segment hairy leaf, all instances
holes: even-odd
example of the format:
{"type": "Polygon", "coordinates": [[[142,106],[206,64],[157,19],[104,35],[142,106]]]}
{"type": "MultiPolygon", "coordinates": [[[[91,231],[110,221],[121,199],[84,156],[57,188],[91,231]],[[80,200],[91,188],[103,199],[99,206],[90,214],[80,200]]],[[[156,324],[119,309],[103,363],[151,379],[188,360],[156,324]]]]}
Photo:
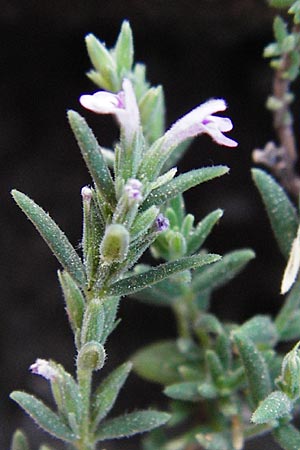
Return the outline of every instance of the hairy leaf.
{"type": "Polygon", "coordinates": [[[14,189],[12,192],[13,197],[18,205],[35,226],[58,260],[66,270],[80,286],[84,285],[86,280],[84,267],[77,253],[65,235],[47,213],[31,199],[24,194],[14,189]]]}
{"type": "Polygon", "coordinates": [[[251,421],[257,424],[263,423],[267,423],[271,421],[275,420],[290,414],[293,406],[292,402],[287,396],[287,395],[280,391],[274,391],[260,403],[258,407],[254,412],[252,416],[251,421]]]}

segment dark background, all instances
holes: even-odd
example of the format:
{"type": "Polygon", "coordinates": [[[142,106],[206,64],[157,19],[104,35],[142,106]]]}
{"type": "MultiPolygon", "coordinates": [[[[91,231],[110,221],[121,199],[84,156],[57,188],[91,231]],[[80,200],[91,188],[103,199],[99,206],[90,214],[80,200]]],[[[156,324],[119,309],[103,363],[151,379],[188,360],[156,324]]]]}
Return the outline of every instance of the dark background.
{"type": "MultiPolygon", "coordinates": [[[[258,256],[238,278],[227,287],[220,290],[214,298],[213,309],[220,317],[241,322],[257,312],[274,314],[282,301],[278,293],[284,263],[274,242],[261,202],[250,178],[251,151],[273,137],[271,117],[263,107],[271,85],[271,70],[261,56],[263,47],[271,40],[272,14],[263,0],[140,0],[82,1],[78,0],[26,1],[0,1],[0,84],[1,214],[0,230],[1,248],[1,360],[0,447],[7,450],[11,434],[16,426],[22,426],[28,431],[33,446],[48,436],[39,432],[7,396],[13,389],[26,389],[47,400],[49,395],[47,382],[28,373],[28,367],[37,357],[51,358],[64,364],[69,371],[73,370],[73,346],[56,277],[58,264],[32,226],[12,201],[9,191],[13,188],[21,189],[45,208],[60,225],[75,246],[79,244],[81,231],[81,209],[80,188],[90,180],[66,120],[66,109],[73,108],[85,115],[103,145],[109,146],[119,133],[111,117],[94,116],[81,108],[77,100],[80,94],[97,90],[84,74],[90,67],[84,44],[84,35],[91,31],[111,47],[114,43],[123,18],[129,19],[133,29],[136,46],[136,60],[147,63],[148,77],[153,85],[162,83],[165,89],[168,125],[195,106],[211,97],[224,97],[229,105],[228,114],[234,122],[234,130],[231,134],[240,144],[236,150],[218,146],[205,136],[197,139],[179,166],[180,171],[211,164],[228,164],[231,168],[230,175],[194,189],[185,196],[198,221],[217,206],[225,209],[224,217],[208,242],[211,251],[221,253],[242,247],[252,247],[258,256]]],[[[115,367],[143,344],[159,338],[173,336],[175,331],[172,317],[167,310],[157,309],[124,298],[120,311],[122,322],[108,344],[108,368],[115,367]]],[[[153,402],[163,407],[165,401],[159,386],[146,384],[132,374],[114,412],[146,406],[153,402]]],[[[138,447],[135,440],[115,445],[105,445],[107,449],[138,447]]],[[[247,449],[262,448],[263,440],[250,443],[247,449]]]]}

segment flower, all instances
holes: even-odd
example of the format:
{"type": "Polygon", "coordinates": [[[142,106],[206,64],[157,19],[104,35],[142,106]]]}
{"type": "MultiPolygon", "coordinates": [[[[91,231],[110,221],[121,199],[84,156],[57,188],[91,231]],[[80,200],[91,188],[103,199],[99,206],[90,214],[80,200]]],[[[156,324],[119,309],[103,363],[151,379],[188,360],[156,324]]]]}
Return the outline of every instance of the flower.
{"type": "Polygon", "coordinates": [[[29,369],[33,374],[36,374],[41,376],[48,380],[52,381],[53,380],[57,377],[58,373],[56,369],[46,360],[38,358],[35,362],[35,363],[30,366],[29,369]]]}
{"type": "Polygon", "coordinates": [[[168,229],[169,225],[169,219],[162,215],[164,214],[159,214],[156,219],[155,223],[157,228],[157,231],[162,232],[168,229]]]}
{"type": "Polygon", "coordinates": [[[131,141],[135,134],[138,130],[140,125],[140,117],[136,97],[130,80],[124,78],[122,85],[123,90],[116,94],[104,91],[99,91],[91,95],[82,95],[79,100],[82,106],[98,114],[114,114],[124,131],[126,141],[131,141]]]}
{"type": "Polygon", "coordinates": [[[143,187],[142,184],[139,180],[131,178],[132,179],[129,179],[125,185],[124,189],[129,199],[132,200],[139,202],[143,199],[141,191],[142,187],[143,187]]]}
{"type": "Polygon", "coordinates": [[[191,111],[180,119],[168,130],[164,136],[162,147],[164,151],[178,146],[182,142],[189,138],[205,133],[210,135],[214,141],[221,145],[224,145],[230,147],[237,147],[237,142],[225,136],[223,133],[231,130],[233,127],[231,119],[212,115],[217,112],[225,110],[227,106],[223,99],[213,99],[202,104],[191,111]]]}
{"type": "Polygon", "coordinates": [[[92,191],[88,186],[84,186],[81,190],[81,194],[83,201],[90,203],[89,202],[91,201],[92,197],[92,191]]]}

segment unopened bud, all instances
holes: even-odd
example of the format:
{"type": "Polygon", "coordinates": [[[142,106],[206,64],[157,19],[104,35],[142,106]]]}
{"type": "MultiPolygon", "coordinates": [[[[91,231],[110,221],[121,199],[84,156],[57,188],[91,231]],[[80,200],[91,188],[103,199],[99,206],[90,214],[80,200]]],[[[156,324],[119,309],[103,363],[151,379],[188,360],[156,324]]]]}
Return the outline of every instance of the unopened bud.
{"type": "Polygon", "coordinates": [[[300,356],[298,348],[299,348],[300,342],[298,342],[294,348],[284,357],[282,364],[282,368],[281,375],[278,381],[278,384],[283,391],[291,398],[295,399],[300,396],[300,356]]]}
{"type": "Polygon", "coordinates": [[[119,224],[112,224],[107,227],[104,236],[100,246],[100,251],[101,257],[106,263],[121,262],[126,258],[128,252],[129,244],[129,233],[127,229],[123,225],[119,224]]]}
{"type": "Polygon", "coordinates": [[[84,186],[81,190],[81,195],[84,202],[90,202],[90,201],[92,197],[92,191],[88,186],[84,186]]]}
{"type": "Polygon", "coordinates": [[[169,225],[169,221],[163,214],[159,214],[157,217],[155,222],[156,224],[157,231],[162,232],[168,229],[169,225]]]}
{"type": "Polygon", "coordinates": [[[78,368],[82,370],[91,370],[89,371],[95,370],[95,371],[99,370],[103,367],[106,357],[106,353],[104,347],[100,344],[95,341],[91,341],[82,346],[78,354],[77,361],[78,368]]]}

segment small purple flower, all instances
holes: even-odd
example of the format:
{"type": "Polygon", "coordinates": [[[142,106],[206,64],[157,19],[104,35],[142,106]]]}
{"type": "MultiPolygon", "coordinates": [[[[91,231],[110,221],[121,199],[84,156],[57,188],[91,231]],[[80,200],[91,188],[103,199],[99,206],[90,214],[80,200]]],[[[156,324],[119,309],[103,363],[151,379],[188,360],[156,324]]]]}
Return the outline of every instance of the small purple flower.
{"type": "Polygon", "coordinates": [[[230,131],[233,127],[231,120],[229,118],[214,116],[213,114],[219,111],[223,111],[227,108],[225,101],[222,99],[213,99],[202,104],[191,111],[176,122],[165,134],[162,146],[162,150],[166,151],[170,148],[174,148],[187,139],[204,133],[209,134],[214,141],[221,145],[231,147],[235,147],[239,144],[222,133],[230,131]]]}
{"type": "Polygon", "coordinates": [[[157,231],[162,232],[168,229],[169,225],[169,221],[164,215],[160,213],[157,217],[155,223],[156,223],[157,231]]]}
{"type": "Polygon", "coordinates": [[[48,380],[52,381],[53,380],[57,377],[58,373],[56,369],[46,360],[38,358],[35,362],[35,363],[30,366],[29,369],[33,374],[36,374],[41,376],[48,380]]]}
{"type": "Polygon", "coordinates": [[[136,97],[130,80],[124,78],[122,85],[123,90],[116,94],[104,91],[99,91],[91,95],[82,95],[79,100],[82,106],[98,114],[114,114],[124,131],[126,141],[131,141],[134,135],[138,131],[140,124],[140,117],[136,97]]]}
{"type": "Polygon", "coordinates": [[[129,199],[132,200],[139,202],[143,199],[141,191],[143,186],[141,182],[139,180],[135,179],[131,178],[133,179],[129,179],[125,185],[124,189],[129,199]]]}

